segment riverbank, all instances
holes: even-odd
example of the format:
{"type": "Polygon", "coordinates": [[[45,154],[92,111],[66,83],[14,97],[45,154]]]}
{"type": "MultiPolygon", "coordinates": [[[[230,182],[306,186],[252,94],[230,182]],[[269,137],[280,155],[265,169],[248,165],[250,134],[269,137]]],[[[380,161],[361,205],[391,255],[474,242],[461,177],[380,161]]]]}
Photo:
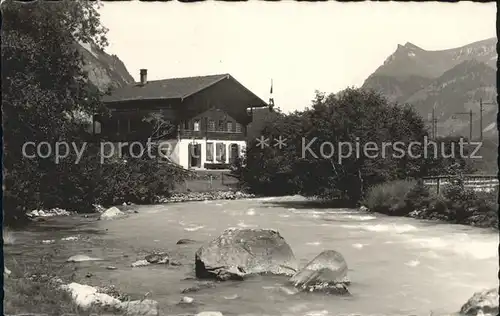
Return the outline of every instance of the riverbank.
{"type": "MultiPolygon", "coordinates": [[[[217,201],[247,199],[257,198],[256,195],[234,190],[221,190],[217,191],[193,192],[175,192],[167,197],[157,197],[157,204],[181,203],[186,202],[209,201],[217,201]]],[[[71,212],[58,208],[52,208],[54,209],[42,210],[33,210],[25,214],[25,216],[20,219],[18,229],[31,222],[37,222],[42,221],[46,218],[57,216],[67,216],[76,215],[76,212],[71,212]]],[[[94,205],[94,209],[85,214],[98,214],[104,212],[107,208],[100,205],[94,205]]],[[[128,207],[134,205],[133,203],[124,203],[117,208],[128,207]]]]}
{"type": "Polygon", "coordinates": [[[491,191],[476,191],[457,185],[453,185],[448,187],[441,193],[432,192],[426,187],[419,183],[412,181],[394,181],[373,187],[362,202],[362,210],[374,212],[392,216],[400,216],[426,220],[436,220],[454,224],[460,224],[483,228],[499,229],[498,210],[498,188],[491,191]]]}
{"type": "Polygon", "coordinates": [[[247,199],[257,197],[253,194],[246,193],[239,191],[226,190],[224,191],[217,191],[195,192],[185,192],[175,193],[168,197],[159,198],[159,203],[175,203],[184,202],[203,201],[224,200],[228,200],[247,199]]]}

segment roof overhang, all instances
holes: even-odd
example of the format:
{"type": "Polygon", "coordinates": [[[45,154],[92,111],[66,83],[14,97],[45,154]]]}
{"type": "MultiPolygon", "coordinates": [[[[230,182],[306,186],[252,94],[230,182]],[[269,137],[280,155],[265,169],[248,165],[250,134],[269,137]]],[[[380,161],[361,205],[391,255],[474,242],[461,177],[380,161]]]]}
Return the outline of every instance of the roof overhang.
{"type": "Polygon", "coordinates": [[[222,77],[203,87],[185,95],[177,97],[148,97],[142,96],[131,98],[116,100],[106,100],[106,96],[103,97],[102,101],[105,105],[113,108],[119,105],[123,105],[131,102],[140,101],[163,101],[168,100],[182,102],[191,97],[217,84],[222,81],[226,80],[230,80],[234,82],[238,88],[244,92],[248,97],[251,101],[249,107],[257,108],[261,108],[268,107],[268,103],[264,101],[259,97],[235,79],[231,75],[227,74],[222,77]]]}

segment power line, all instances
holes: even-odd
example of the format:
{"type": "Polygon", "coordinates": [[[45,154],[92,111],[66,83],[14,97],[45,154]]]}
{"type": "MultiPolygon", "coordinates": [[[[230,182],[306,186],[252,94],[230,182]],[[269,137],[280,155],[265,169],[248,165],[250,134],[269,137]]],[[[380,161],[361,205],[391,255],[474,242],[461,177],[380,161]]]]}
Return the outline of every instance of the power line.
{"type": "Polygon", "coordinates": [[[473,129],[472,127],[473,125],[472,119],[474,114],[471,109],[467,112],[456,112],[454,116],[451,118],[456,118],[456,115],[469,115],[469,142],[471,142],[472,141],[473,129]]]}
{"type": "Polygon", "coordinates": [[[498,105],[494,102],[483,102],[481,97],[479,101],[480,105],[480,139],[482,142],[483,138],[483,106],[486,105],[498,105]]]}

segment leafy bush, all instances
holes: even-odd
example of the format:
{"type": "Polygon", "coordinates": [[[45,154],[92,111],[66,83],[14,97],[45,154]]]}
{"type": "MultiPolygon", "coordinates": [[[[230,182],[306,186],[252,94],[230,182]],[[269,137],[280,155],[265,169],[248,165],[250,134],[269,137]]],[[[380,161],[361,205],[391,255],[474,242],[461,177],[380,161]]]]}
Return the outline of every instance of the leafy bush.
{"type": "Polygon", "coordinates": [[[159,196],[169,196],[176,184],[184,179],[186,171],[178,167],[152,159],[118,159],[101,162],[97,151],[89,147],[78,164],[74,164],[76,157],[70,157],[58,164],[50,161],[35,158],[31,161],[24,161],[30,168],[22,170],[14,169],[12,173],[6,177],[6,186],[4,200],[4,220],[7,225],[12,226],[18,223],[22,225],[23,214],[32,209],[38,209],[63,208],[67,210],[85,213],[94,211],[94,204],[109,206],[129,202],[140,204],[157,202],[159,196]]]}
{"type": "Polygon", "coordinates": [[[111,163],[102,166],[98,173],[102,182],[96,185],[96,203],[107,205],[111,205],[126,202],[130,202],[140,204],[149,203],[157,203],[159,197],[169,196],[174,188],[175,184],[182,180],[185,172],[182,170],[153,160],[132,159],[124,161],[111,163]]]}
{"type": "Polygon", "coordinates": [[[422,194],[424,190],[420,191],[420,188],[415,181],[405,180],[398,180],[373,186],[368,192],[362,203],[372,211],[394,215],[401,215],[408,211],[411,206],[411,203],[415,203],[417,201],[416,197],[421,197],[418,193],[422,194]]]}
{"type": "Polygon", "coordinates": [[[363,201],[363,204],[373,211],[391,215],[404,216],[408,215],[426,219],[440,219],[461,224],[468,224],[486,227],[498,227],[498,214],[497,210],[498,188],[491,192],[482,192],[474,191],[463,186],[460,182],[446,187],[442,194],[436,194],[432,193],[424,186],[422,182],[406,181],[393,181],[372,187],[363,201]]]}

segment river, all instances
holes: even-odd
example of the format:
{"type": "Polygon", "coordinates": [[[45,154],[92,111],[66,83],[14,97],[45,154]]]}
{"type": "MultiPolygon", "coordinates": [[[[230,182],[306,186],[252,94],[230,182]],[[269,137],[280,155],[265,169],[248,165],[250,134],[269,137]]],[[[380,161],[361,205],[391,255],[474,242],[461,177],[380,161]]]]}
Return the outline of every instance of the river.
{"type": "Polygon", "coordinates": [[[40,253],[58,248],[54,260],[62,262],[72,254],[88,254],[105,260],[77,264],[80,280],[93,285],[114,284],[122,291],[140,297],[146,294],[160,303],[161,315],[175,315],[205,311],[219,311],[226,315],[338,315],[345,314],[372,315],[425,315],[455,312],[476,291],[497,286],[498,261],[497,257],[498,233],[491,230],[360,212],[353,209],[337,209],[315,208],[306,203],[299,197],[285,197],[227,201],[210,201],[135,207],[137,213],[123,219],[107,221],[80,220],[78,228],[69,224],[70,219],[51,219],[41,228],[27,232],[17,232],[17,247],[5,248],[6,262],[11,258],[26,262],[38,260],[40,253]],[[181,289],[194,285],[194,254],[201,244],[175,245],[180,238],[188,238],[203,242],[214,239],[227,227],[256,227],[277,229],[290,245],[298,259],[304,265],[323,250],[330,249],[342,252],[349,266],[351,297],[340,297],[306,293],[291,295],[280,287],[287,279],[280,277],[257,277],[241,282],[230,282],[189,294],[181,294],[181,289]],[[133,268],[129,265],[152,250],[165,250],[183,264],[177,267],[158,265],[133,268]],[[191,296],[196,304],[186,305],[177,304],[184,295],[191,296]],[[77,235],[80,240],[68,241],[60,238],[77,235]],[[42,244],[43,239],[55,239],[55,244],[42,244]],[[109,265],[115,266],[117,270],[106,270],[109,265]],[[84,278],[89,272],[93,276],[84,278]]]}

